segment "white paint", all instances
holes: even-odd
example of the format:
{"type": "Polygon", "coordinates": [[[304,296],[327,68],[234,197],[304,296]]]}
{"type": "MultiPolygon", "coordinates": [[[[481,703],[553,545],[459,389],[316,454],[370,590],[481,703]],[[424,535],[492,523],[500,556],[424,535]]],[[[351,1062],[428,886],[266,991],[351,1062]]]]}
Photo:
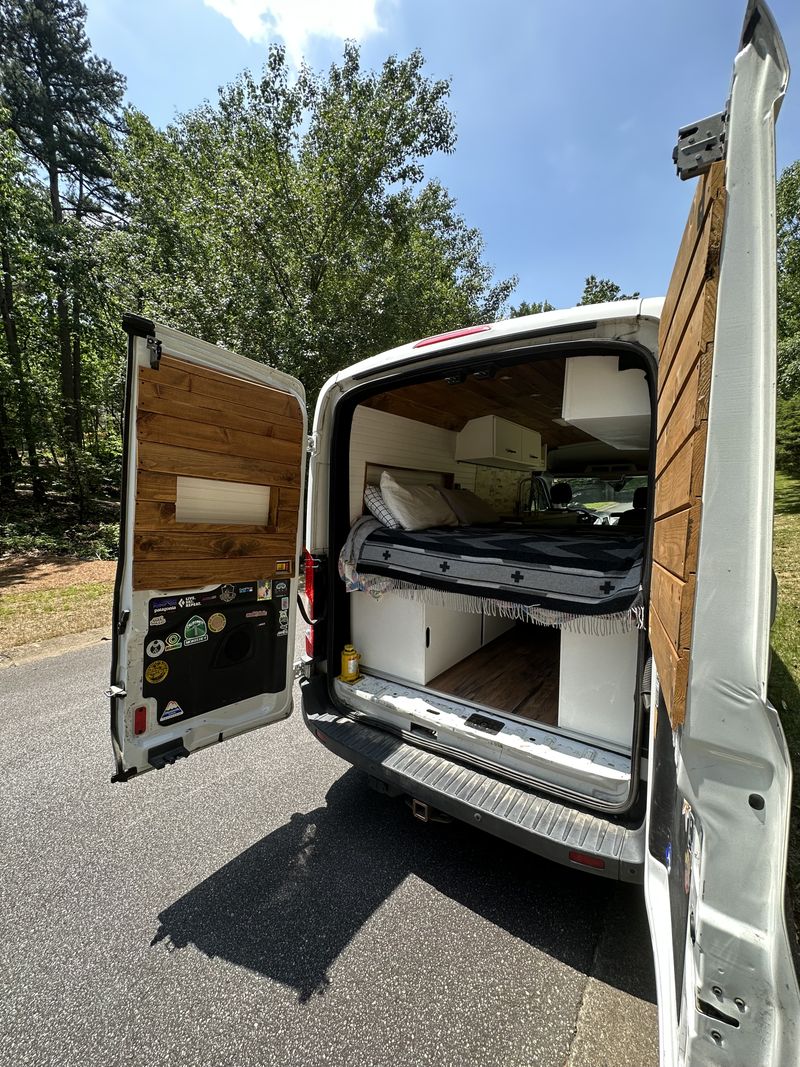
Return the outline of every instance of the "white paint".
{"type": "Polygon", "coordinates": [[[413,601],[388,593],[378,600],[363,592],[350,593],[351,627],[352,640],[361,655],[362,665],[384,673],[401,677],[409,681],[424,684],[481,647],[482,615],[456,612],[440,606],[413,601]]]}
{"type": "Polygon", "coordinates": [[[363,513],[363,496],[367,464],[451,473],[462,487],[475,490],[475,468],[467,464],[459,465],[455,458],[456,433],[451,431],[375,409],[360,407],[354,412],[350,443],[350,522],[363,513]]]}
{"type": "Polygon", "coordinates": [[[630,748],[632,738],[638,637],[637,631],[604,636],[561,631],[558,724],[562,728],[630,748]]]}
{"type": "Polygon", "coordinates": [[[565,421],[603,442],[622,450],[648,448],[651,416],[649,394],[644,371],[634,368],[622,371],[618,369],[619,359],[607,356],[567,357],[566,362],[562,415],[565,421]]]}
{"type": "Polygon", "coordinates": [[[176,522],[183,523],[231,524],[238,525],[268,525],[270,488],[266,486],[192,477],[178,476],[176,498],[176,522]]]}

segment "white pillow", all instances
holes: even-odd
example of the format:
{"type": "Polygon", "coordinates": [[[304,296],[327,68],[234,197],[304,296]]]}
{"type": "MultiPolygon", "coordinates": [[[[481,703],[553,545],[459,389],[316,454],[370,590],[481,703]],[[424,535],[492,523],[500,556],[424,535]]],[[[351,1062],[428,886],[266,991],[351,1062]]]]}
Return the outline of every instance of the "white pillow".
{"type": "Polygon", "coordinates": [[[380,480],[380,488],[386,504],[394,516],[405,530],[418,530],[436,526],[458,526],[458,519],[449,505],[436,488],[431,486],[401,486],[387,471],[383,471],[380,480]]]}

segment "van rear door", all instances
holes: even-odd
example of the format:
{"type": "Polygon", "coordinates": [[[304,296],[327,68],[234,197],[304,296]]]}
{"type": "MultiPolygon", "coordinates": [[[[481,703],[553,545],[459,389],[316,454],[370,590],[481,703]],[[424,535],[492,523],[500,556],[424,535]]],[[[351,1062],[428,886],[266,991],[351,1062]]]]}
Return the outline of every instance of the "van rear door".
{"type": "Polygon", "coordinates": [[[125,316],[128,345],[120,551],[114,602],[114,643],[111,680],[111,734],[118,781],[173,762],[198,749],[285,718],[291,711],[295,610],[306,435],[306,412],[302,384],[285,374],[139,317],[125,316]]]}
{"type": "Polygon", "coordinates": [[[800,1044],[800,999],[783,905],[792,774],[787,746],[776,711],[766,699],[769,660],[776,370],[775,118],[787,84],[788,66],[783,44],[766,6],[758,0],[748,6],[725,119],[712,120],[681,132],[677,161],[685,176],[700,173],[661,319],[654,535],[649,632],[655,662],[649,783],[646,891],[657,972],[662,1064],[795,1065],[800,1044]],[[725,155],[709,167],[704,156],[725,155]]]}

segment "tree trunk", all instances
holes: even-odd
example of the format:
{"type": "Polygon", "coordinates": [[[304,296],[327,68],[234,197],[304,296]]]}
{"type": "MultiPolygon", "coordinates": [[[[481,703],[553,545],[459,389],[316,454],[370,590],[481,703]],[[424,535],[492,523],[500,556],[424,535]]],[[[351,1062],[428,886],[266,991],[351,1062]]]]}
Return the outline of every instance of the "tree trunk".
{"type": "MultiPolygon", "coordinates": [[[[57,247],[57,263],[56,278],[57,286],[56,307],[60,363],[60,379],[63,404],[63,420],[65,440],[80,446],[80,421],[76,410],[75,383],[73,372],[73,359],[71,339],[70,304],[61,253],[61,249],[57,247]]],[[[62,239],[59,229],[63,223],[63,211],[60,199],[58,163],[52,162],[48,168],[49,188],[52,218],[56,229],[56,240],[60,246],[62,239]]]]}
{"type": "Polygon", "coordinates": [[[16,494],[15,482],[20,466],[18,453],[11,443],[9,435],[9,420],[1,395],[0,398],[0,499],[13,498],[16,494]]]}
{"type": "Polygon", "coordinates": [[[18,384],[19,409],[23,435],[28,458],[34,502],[38,504],[44,503],[45,496],[38,458],[29,391],[16,326],[14,307],[13,280],[9,248],[4,241],[0,247],[0,259],[2,270],[2,287],[0,287],[0,313],[2,317],[9,360],[13,372],[18,384]]]}

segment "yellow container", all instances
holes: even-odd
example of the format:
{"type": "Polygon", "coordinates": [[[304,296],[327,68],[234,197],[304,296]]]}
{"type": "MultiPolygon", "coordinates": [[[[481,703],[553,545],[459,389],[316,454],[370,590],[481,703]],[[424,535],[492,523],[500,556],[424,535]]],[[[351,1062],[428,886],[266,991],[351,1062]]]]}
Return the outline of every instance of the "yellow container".
{"type": "Polygon", "coordinates": [[[339,677],[343,682],[352,683],[360,678],[359,664],[360,660],[360,654],[351,643],[344,646],[341,656],[341,673],[339,677]]]}

